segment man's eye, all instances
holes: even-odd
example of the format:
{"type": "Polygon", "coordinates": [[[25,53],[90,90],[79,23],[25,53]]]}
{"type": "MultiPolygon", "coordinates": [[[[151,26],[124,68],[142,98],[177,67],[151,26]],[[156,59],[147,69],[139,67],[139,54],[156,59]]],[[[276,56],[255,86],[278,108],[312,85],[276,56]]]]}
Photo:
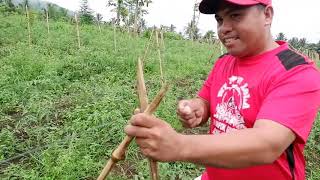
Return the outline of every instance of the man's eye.
{"type": "Polygon", "coordinates": [[[239,19],[241,15],[239,14],[232,14],[229,16],[233,19],[238,20],[239,19]]]}

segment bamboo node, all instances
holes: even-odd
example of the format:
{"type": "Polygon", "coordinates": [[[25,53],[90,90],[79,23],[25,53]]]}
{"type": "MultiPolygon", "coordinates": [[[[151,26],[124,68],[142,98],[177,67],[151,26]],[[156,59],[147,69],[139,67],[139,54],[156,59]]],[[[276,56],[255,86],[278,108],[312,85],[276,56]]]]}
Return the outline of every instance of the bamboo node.
{"type": "Polygon", "coordinates": [[[119,156],[121,157],[115,157],[117,156],[112,154],[111,157],[112,161],[116,162],[115,163],[119,161],[125,160],[125,155],[119,156]]]}

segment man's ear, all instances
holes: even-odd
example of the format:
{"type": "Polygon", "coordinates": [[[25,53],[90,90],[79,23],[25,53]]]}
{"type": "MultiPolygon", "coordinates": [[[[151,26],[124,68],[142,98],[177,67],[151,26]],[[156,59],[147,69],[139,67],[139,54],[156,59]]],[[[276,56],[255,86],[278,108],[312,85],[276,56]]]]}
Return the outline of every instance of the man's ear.
{"type": "Polygon", "coordinates": [[[265,19],[265,24],[266,26],[270,26],[272,23],[274,12],[273,7],[270,5],[266,6],[266,7],[264,11],[265,19]]]}

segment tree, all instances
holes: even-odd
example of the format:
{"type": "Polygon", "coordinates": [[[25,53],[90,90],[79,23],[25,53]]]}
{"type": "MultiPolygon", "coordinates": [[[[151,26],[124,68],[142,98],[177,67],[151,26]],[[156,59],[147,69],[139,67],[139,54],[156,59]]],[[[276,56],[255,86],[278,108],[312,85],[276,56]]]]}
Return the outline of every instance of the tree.
{"type": "Polygon", "coordinates": [[[12,1],[13,0],[6,0],[4,1],[7,7],[9,12],[14,12],[15,10],[15,6],[12,1]]]}
{"type": "Polygon", "coordinates": [[[148,14],[148,12],[145,8],[144,10],[143,7],[148,7],[151,2],[152,4],[152,1],[150,0],[129,0],[129,4],[134,5],[134,10],[135,8],[134,15],[134,28],[137,33],[138,29],[138,25],[145,14],[148,14]]]}
{"type": "Polygon", "coordinates": [[[308,44],[307,40],[305,39],[307,38],[302,38],[300,39],[296,37],[294,37],[290,39],[289,38],[288,42],[291,46],[298,50],[314,49],[312,48],[312,44],[308,44]]]}
{"type": "Polygon", "coordinates": [[[102,14],[98,13],[97,12],[95,19],[96,22],[101,23],[101,22],[103,18],[102,14]]]}
{"type": "Polygon", "coordinates": [[[160,26],[161,31],[166,32],[170,32],[170,27],[169,26],[161,25],[160,26]]]}
{"type": "Polygon", "coordinates": [[[58,18],[61,19],[66,19],[68,16],[68,10],[64,8],[60,7],[58,10],[58,18]]]}
{"type": "Polygon", "coordinates": [[[197,26],[197,23],[200,15],[199,12],[199,3],[195,3],[193,9],[193,15],[192,19],[190,23],[188,23],[188,25],[186,29],[186,33],[189,39],[193,40],[192,41],[200,38],[199,29],[197,26]]]}
{"type": "Polygon", "coordinates": [[[302,38],[300,39],[299,40],[299,47],[305,49],[307,48],[307,42],[306,38],[302,38]]]}
{"type": "Polygon", "coordinates": [[[103,16],[102,18],[102,14],[98,13],[97,12],[95,19],[96,22],[99,28],[100,34],[101,32],[101,26],[100,26],[103,16]]]}
{"type": "Polygon", "coordinates": [[[170,26],[170,32],[175,32],[176,26],[175,27],[172,23],[170,26]]]}
{"type": "Polygon", "coordinates": [[[199,39],[201,35],[199,31],[200,31],[196,24],[195,25],[193,20],[191,20],[190,24],[189,22],[186,28],[185,29],[185,34],[187,35],[188,39],[193,40],[199,39]]]}
{"type": "Polygon", "coordinates": [[[30,5],[29,0],[24,0],[22,4],[24,8],[27,6],[30,8],[30,5]]]}
{"type": "Polygon", "coordinates": [[[94,20],[94,16],[92,15],[92,11],[89,7],[88,2],[88,0],[82,0],[80,8],[80,22],[84,24],[92,24],[94,20]]]}
{"type": "Polygon", "coordinates": [[[208,41],[210,43],[215,41],[215,32],[211,30],[210,30],[208,31],[207,31],[203,37],[203,39],[208,41]]]}
{"type": "Polygon", "coordinates": [[[281,32],[276,36],[276,40],[279,41],[280,40],[287,41],[287,38],[286,38],[284,33],[282,32],[281,32]]]}
{"type": "Polygon", "coordinates": [[[50,18],[56,19],[56,9],[55,9],[53,4],[49,3],[47,5],[47,10],[50,18]]]}
{"type": "Polygon", "coordinates": [[[115,7],[110,11],[115,12],[116,12],[116,16],[115,21],[116,25],[118,25],[119,26],[121,22],[121,18],[123,21],[128,15],[128,8],[127,10],[128,5],[127,1],[123,0],[109,0],[107,4],[107,7],[115,7]]]}
{"type": "Polygon", "coordinates": [[[299,38],[295,37],[294,37],[290,39],[289,38],[288,43],[296,49],[299,49],[299,38]]]}

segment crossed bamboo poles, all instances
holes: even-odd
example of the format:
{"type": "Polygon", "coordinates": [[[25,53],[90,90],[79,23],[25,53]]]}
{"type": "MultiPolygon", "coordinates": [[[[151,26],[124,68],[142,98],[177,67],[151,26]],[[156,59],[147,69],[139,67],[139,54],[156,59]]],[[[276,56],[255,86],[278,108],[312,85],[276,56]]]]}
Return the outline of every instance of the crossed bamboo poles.
{"type": "MultiPolygon", "coordinates": [[[[142,63],[140,59],[138,59],[137,72],[137,90],[139,99],[140,107],[140,112],[147,113],[145,114],[151,115],[154,113],[159,105],[168,89],[168,85],[164,84],[156,96],[150,104],[148,106],[148,99],[145,84],[143,72],[143,67],[142,63]]],[[[97,180],[104,180],[110,172],[117,162],[125,159],[125,154],[128,147],[134,137],[126,136],[122,142],[120,144],[113,152],[111,157],[102,171],[97,180]]],[[[157,163],[154,159],[149,158],[150,167],[152,180],[157,180],[159,179],[158,172],[157,163]]]]}

